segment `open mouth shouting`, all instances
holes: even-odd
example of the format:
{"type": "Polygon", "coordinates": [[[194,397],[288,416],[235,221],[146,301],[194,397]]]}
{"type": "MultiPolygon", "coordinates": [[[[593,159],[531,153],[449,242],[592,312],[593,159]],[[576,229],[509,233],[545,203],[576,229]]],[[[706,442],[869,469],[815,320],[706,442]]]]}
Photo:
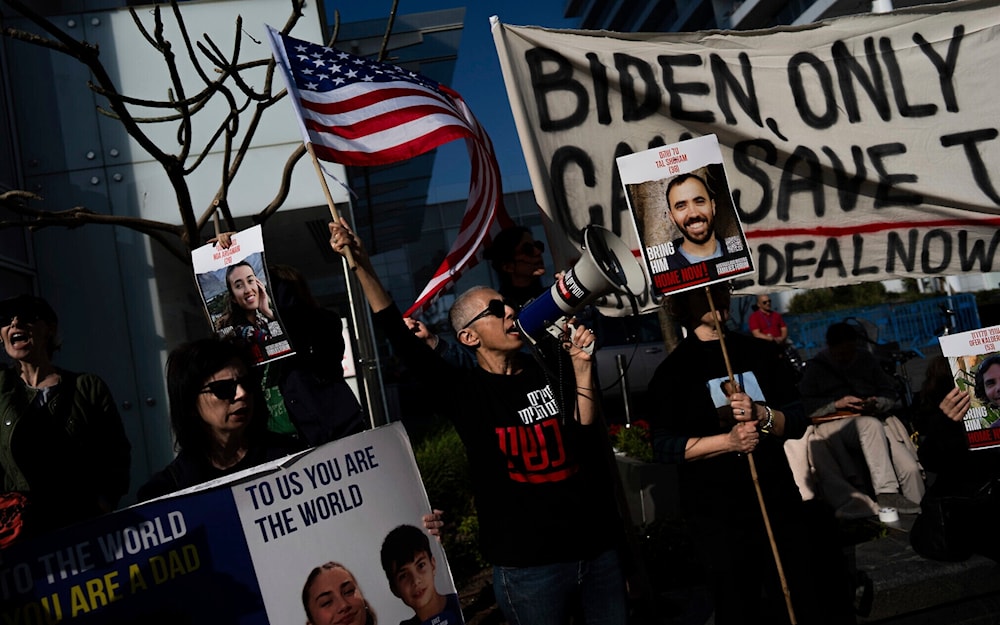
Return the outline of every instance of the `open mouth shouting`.
{"type": "Polygon", "coordinates": [[[9,334],[8,339],[10,346],[15,349],[25,349],[30,345],[32,337],[29,332],[19,330],[17,331],[13,331],[9,334]]]}

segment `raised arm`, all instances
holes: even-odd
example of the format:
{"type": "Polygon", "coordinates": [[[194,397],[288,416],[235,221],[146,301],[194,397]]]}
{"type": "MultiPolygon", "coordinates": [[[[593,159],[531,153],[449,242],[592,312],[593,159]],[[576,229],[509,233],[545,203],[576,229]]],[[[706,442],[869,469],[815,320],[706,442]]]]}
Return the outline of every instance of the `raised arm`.
{"type": "Polygon", "coordinates": [[[340,222],[329,222],[329,228],[331,236],[330,241],[331,248],[339,254],[345,255],[345,249],[350,249],[354,256],[357,266],[355,274],[359,282],[373,312],[379,312],[387,308],[393,303],[392,299],[381,283],[372,266],[366,251],[347,224],[345,219],[341,217],[340,222]]]}

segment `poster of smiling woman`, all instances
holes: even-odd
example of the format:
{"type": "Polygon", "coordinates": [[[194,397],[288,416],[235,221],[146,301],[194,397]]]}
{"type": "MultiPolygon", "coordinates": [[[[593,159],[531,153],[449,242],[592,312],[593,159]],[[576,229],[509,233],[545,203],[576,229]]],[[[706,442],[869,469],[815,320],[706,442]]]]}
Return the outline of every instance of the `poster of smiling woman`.
{"type": "Polygon", "coordinates": [[[219,336],[237,338],[249,346],[258,364],[292,354],[293,350],[280,319],[267,272],[261,227],[258,225],[232,235],[230,245],[225,248],[213,242],[192,251],[193,264],[201,295],[214,330],[219,336]]]}

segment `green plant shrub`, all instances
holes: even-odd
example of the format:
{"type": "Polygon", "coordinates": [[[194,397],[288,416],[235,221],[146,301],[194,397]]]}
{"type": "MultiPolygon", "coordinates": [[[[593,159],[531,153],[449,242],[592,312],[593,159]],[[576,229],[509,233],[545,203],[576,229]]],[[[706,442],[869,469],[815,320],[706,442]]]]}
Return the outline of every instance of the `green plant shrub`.
{"type": "Polygon", "coordinates": [[[629,457],[646,462],[653,462],[652,437],[648,423],[644,420],[637,420],[629,426],[614,424],[609,427],[609,435],[611,443],[615,450],[629,457]]]}
{"type": "Polygon", "coordinates": [[[465,581],[486,566],[478,547],[478,520],[476,515],[467,458],[464,447],[455,429],[448,422],[438,421],[421,433],[419,440],[413,441],[414,455],[432,507],[443,511],[445,524],[441,532],[441,538],[456,585],[461,588],[465,581]]]}

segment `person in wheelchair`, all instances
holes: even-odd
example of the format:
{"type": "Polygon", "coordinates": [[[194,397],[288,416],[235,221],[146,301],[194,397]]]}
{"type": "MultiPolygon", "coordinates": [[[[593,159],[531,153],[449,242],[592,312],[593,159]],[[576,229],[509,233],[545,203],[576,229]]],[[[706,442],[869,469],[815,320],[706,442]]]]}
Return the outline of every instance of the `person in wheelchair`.
{"type": "Polygon", "coordinates": [[[850,323],[838,322],[828,328],[826,336],[827,347],[806,364],[799,387],[806,414],[812,419],[816,434],[814,444],[825,444],[829,453],[813,454],[814,458],[831,458],[835,461],[812,466],[822,491],[825,473],[839,471],[843,480],[829,480],[839,484],[848,483],[857,492],[823,493],[832,505],[864,505],[874,501],[878,506],[868,505],[873,515],[880,508],[896,508],[901,514],[918,514],[925,488],[922,470],[906,428],[894,414],[900,407],[895,380],[884,370],[879,361],[871,352],[860,348],[860,335],[850,323]]]}

